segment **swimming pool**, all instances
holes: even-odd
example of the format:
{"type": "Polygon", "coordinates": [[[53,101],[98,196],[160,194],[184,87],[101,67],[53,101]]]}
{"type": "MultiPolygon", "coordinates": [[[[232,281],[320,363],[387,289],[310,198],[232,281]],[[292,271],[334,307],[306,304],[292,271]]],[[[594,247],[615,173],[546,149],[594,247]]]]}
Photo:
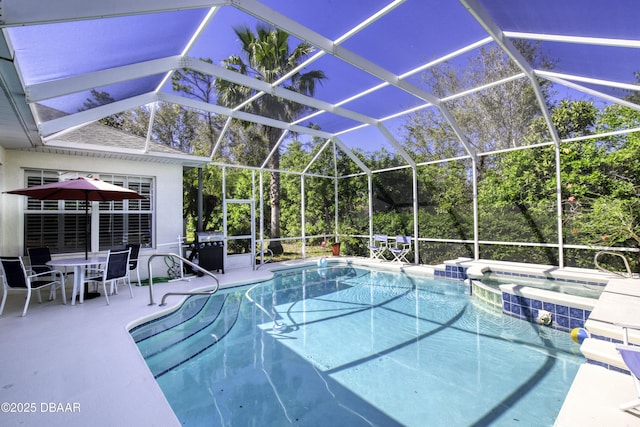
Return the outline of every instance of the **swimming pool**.
{"type": "Polygon", "coordinates": [[[510,317],[469,297],[467,288],[461,281],[425,278],[355,266],[330,264],[325,268],[313,267],[283,271],[267,282],[221,291],[212,297],[192,296],[178,311],[130,330],[132,335],[182,425],[267,426],[331,426],[471,426],[552,425],[578,368],[585,361],[567,334],[510,317]]]}

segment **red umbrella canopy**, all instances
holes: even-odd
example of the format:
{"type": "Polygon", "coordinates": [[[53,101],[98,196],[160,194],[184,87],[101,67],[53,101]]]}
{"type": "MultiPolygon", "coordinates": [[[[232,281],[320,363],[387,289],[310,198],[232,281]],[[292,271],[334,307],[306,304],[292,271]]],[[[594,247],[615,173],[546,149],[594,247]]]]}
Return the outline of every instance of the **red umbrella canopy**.
{"type": "Polygon", "coordinates": [[[23,195],[42,200],[81,200],[85,201],[85,227],[86,231],[85,246],[85,258],[88,258],[88,243],[89,239],[88,220],[88,209],[89,201],[118,201],[128,199],[144,199],[145,197],[134,191],[129,189],[111,184],[96,178],[82,177],[74,179],[9,191],[5,193],[23,195]]]}
{"type": "Polygon", "coordinates": [[[116,201],[128,199],[144,199],[145,197],[134,191],[129,189],[111,184],[97,178],[82,177],[78,178],[26,188],[8,191],[5,193],[23,195],[42,200],[75,200],[98,201],[116,201]]]}

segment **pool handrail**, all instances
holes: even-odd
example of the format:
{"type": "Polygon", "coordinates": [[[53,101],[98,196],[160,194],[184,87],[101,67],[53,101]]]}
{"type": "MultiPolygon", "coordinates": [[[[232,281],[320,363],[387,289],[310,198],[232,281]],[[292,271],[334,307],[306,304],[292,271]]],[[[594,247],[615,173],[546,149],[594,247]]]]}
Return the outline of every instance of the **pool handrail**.
{"type": "Polygon", "coordinates": [[[176,296],[183,295],[181,296],[203,295],[212,295],[218,290],[216,289],[208,291],[179,292],[170,292],[163,295],[161,302],[158,306],[164,306],[166,305],[165,301],[168,296],[176,296]]]}
{"type": "Polygon", "coordinates": [[[603,271],[611,273],[615,275],[620,276],[626,278],[633,278],[633,273],[626,257],[616,252],[608,251],[604,250],[598,252],[594,257],[594,262],[597,268],[603,271]],[[623,259],[627,273],[627,275],[623,274],[623,273],[610,270],[599,265],[598,260],[599,256],[605,254],[610,255],[617,256],[623,259]]]}
{"type": "Polygon", "coordinates": [[[268,263],[272,261],[274,255],[272,250],[268,248],[265,251],[263,246],[263,249],[260,251],[261,255],[261,262],[256,268],[256,270],[268,263]],[[269,258],[265,259],[264,256],[264,252],[267,252],[269,256],[269,258]]]}
{"type": "Polygon", "coordinates": [[[276,316],[277,312],[276,312],[275,308],[273,309],[274,313],[270,313],[260,304],[251,298],[250,292],[257,287],[262,285],[262,283],[257,283],[245,292],[245,297],[252,303],[256,306],[263,312],[272,320],[273,324],[272,330],[277,331],[282,330],[286,328],[286,324],[277,321],[276,316]]]}
{"type": "MultiPolygon", "coordinates": [[[[153,278],[151,262],[153,258],[160,257],[172,257],[177,258],[182,262],[203,273],[211,277],[215,280],[216,284],[215,288],[210,291],[206,291],[206,294],[211,295],[218,291],[220,284],[219,279],[214,274],[198,265],[179,255],[174,253],[157,253],[151,255],[148,260],[149,284],[149,290],[150,302],[148,306],[155,305],[153,295],[153,278]]],[[[205,294],[205,292],[186,292],[182,293],[167,293],[163,298],[160,305],[164,305],[165,297],[168,295],[198,295],[205,294]]]]}

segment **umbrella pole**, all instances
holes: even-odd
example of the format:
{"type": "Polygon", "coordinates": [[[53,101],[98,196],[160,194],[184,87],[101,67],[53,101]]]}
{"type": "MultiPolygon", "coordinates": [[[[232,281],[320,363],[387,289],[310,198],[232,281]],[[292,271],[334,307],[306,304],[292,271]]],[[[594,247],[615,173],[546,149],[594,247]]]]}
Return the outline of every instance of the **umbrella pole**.
{"type": "Polygon", "coordinates": [[[89,238],[88,217],[88,193],[85,193],[85,260],[89,259],[88,258],[88,245],[89,238]]]}
{"type": "MultiPolygon", "coordinates": [[[[90,235],[89,228],[88,203],[89,202],[88,197],[88,192],[85,192],[85,259],[86,261],[88,258],[89,243],[88,245],[90,235]]],[[[95,298],[100,296],[100,293],[96,292],[89,292],[89,283],[84,283],[84,289],[79,291],[81,292],[84,291],[84,299],[90,299],[95,298]]]]}

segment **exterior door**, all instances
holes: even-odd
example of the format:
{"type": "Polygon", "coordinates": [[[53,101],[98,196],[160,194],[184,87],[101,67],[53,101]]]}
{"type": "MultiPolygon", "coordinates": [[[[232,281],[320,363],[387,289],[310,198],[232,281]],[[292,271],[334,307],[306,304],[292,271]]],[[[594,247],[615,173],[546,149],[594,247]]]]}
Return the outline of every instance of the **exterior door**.
{"type": "Polygon", "coordinates": [[[226,237],[225,242],[226,249],[225,254],[225,264],[228,268],[253,267],[255,270],[255,208],[254,201],[249,199],[226,199],[223,205],[223,230],[226,237]]]}

